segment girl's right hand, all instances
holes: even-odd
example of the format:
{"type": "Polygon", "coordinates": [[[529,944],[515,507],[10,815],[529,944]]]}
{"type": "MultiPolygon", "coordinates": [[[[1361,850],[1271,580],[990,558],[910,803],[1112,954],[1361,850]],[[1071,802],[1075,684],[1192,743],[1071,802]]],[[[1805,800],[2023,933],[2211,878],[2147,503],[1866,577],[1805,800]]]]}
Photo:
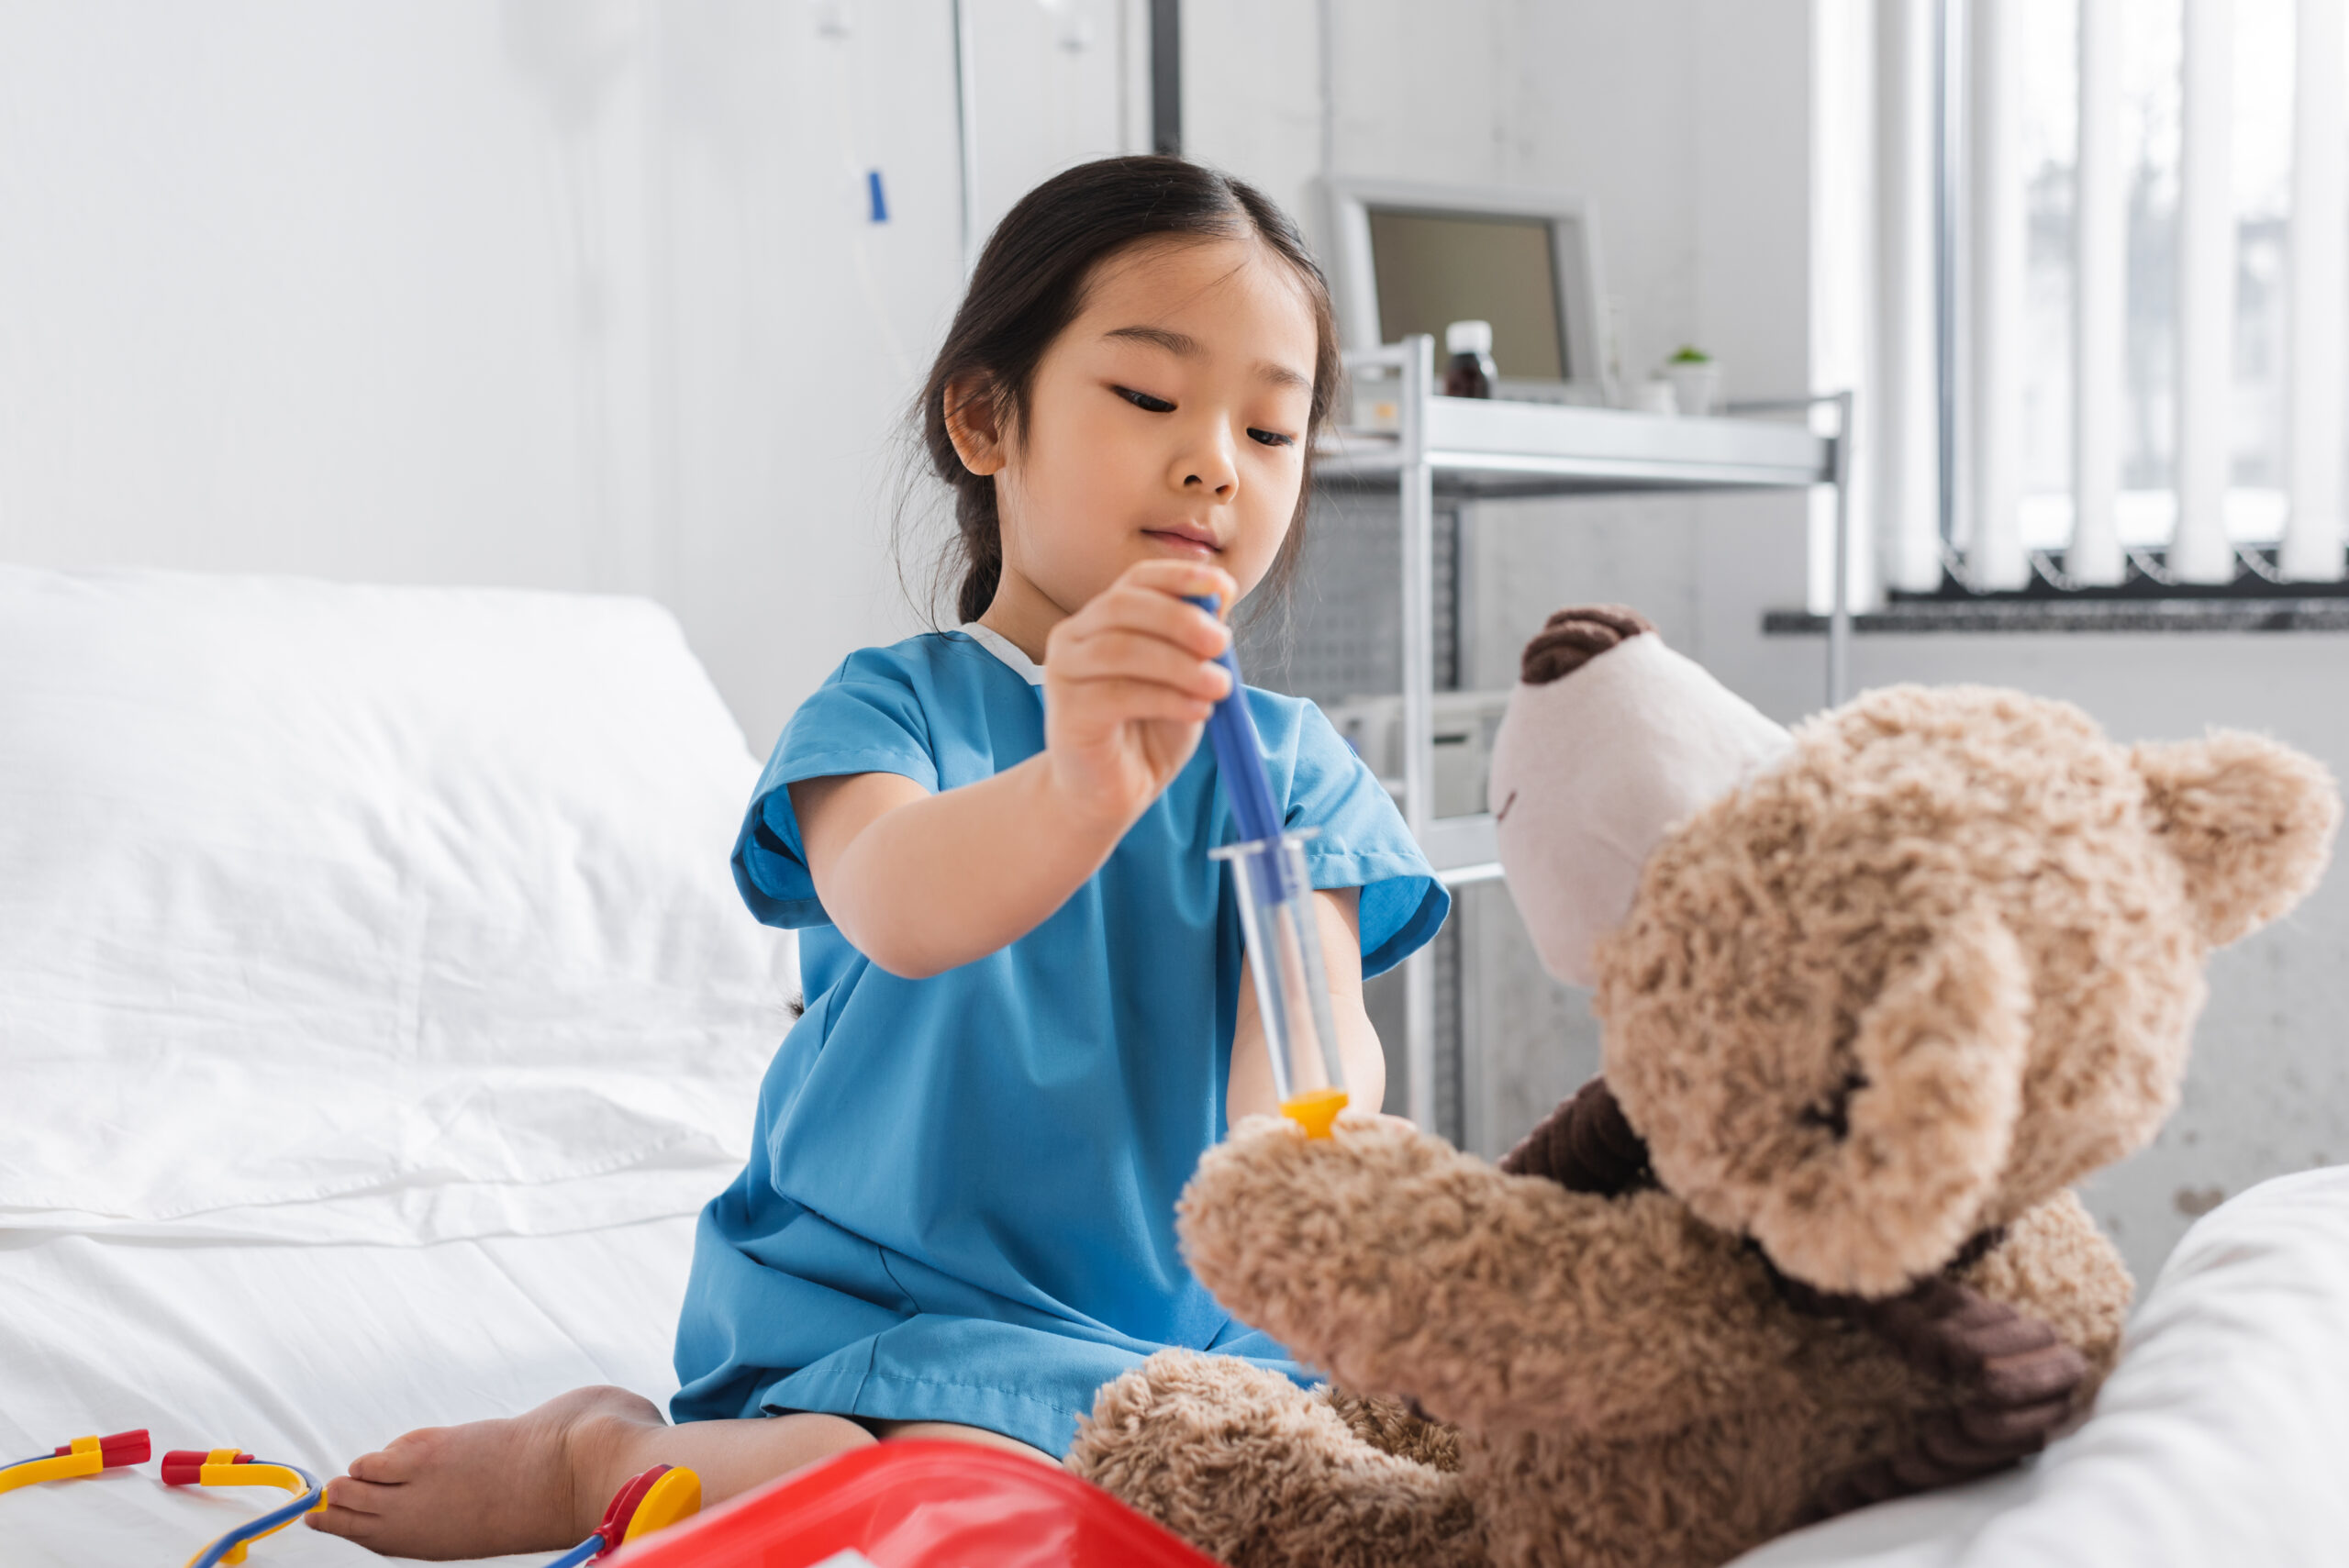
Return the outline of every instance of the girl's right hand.
{"type": "Polygon", "coordinates": [[[1229,606],[1238,595],[1230,574],[1206,562],[1157,558],[1137,563],[1074,615],[1058,623],[1047,636],[1044,676],[1046,755],[1055,786],[1075,808],[1122,829],[1136,820],[1193,755],[1214,704],[1230,691],[1230,675],[1215,660],[1230,640],[1230,628],[1184,598],[1214,593],[1229,606]]]}

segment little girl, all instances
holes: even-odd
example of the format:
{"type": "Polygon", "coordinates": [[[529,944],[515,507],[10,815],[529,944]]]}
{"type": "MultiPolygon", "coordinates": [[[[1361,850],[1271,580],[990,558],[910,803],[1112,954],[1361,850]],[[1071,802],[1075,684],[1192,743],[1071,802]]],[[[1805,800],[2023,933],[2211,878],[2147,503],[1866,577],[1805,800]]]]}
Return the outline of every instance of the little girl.
{"type": "MultiPolygon", "coordinates": [[[[1213,593],[1227,606],[1294,569],[1307,501],[1310,444],[1336,390],[1338,354],[1326,285],[1288,219],[1251,186],[1174,158],[1123,158],[1076,167],[1028,195],[993,234],[924,389],[919,413],[930,459],[958,496],[961,628],[852,654],[790,720],[756,788],[733,857],[737,884],[758,919],[799,929],[807,1006],[766,1073],[749,1165],[703,1212],[675,1351],[674,1426],[644,1398],[612,1387],[574,1390],[519,1418],[414,1431],[351,1464],[311,1524],[389,1553],[437,1558],[559,1549],[584,1539],[626,1478],[660,1462],[694,1467],[713,1502],[848,1448],[906,1436],[960,1439],[1057,1459],[1100,1385],[1169,1345],[1241,1356],[1303,1378],[1280,1346],[1224,1313],[1186,1270],[1173,1229],[1174,1202],[1201,1153],[1240,1116],[1275,1108],[1228,875],[1208,852],[1234,835],[1202,724],[1227,687],[1228,626],[1184,599],[1213,593]]],[[[1319,829],[1307,846],[1347,1078],[1357,1107],[1379,1106],[1385,1070],[1360,985],[1431,937],[1449,905],[1386,795],[1309,702],[1247,692],[1288,825],[1319,829]]]]}

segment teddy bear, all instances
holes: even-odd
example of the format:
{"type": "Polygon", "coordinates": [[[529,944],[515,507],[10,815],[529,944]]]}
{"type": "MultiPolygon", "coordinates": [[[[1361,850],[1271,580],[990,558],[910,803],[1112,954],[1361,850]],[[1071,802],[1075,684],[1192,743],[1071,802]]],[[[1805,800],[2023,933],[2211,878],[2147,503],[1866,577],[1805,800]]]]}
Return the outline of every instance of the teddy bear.
{"type": "Polygon", "coordinates": [[[1631,610],[1562,610],[1528,646],[1494,753],[1490,791],[1506,880],[1546,969],[1595,990],[1604,1069],[1496,1166],[1392,1118],[1343,1118],[1329,1139],[1252,1118],[1204,1158],[1180,1204],[1177,1229],[1192,1268],[1222,1304],[1333,1379],[1311,1390],[1245,1362],[1169,1350],[1100,1389],[1069,1466],[1230,1564],[1710,1565],[1835,1511],[2010,1465],[2083,1415],[2117,1354],[2132,1283],[2070,1184],[2143,1145],[2176,1102],[2209,952],[2286,912],[2320,877],[2342,809],[2334,781],[2309,757],[2244,733],[2124,747],[2070,705],[1985,687],[1887,687],[1785,730],[1735,697],[1631,610]]]}

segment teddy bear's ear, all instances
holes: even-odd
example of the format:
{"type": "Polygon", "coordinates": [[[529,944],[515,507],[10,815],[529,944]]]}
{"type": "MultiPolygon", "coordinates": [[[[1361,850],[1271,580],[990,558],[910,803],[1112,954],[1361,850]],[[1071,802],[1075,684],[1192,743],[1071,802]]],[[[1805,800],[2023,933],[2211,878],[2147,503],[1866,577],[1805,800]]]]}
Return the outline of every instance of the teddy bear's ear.
{"type": "Polygon", "coordinates": [[[1571,606],[1553,614],[1521,651],[1520,678],[1529,685],[1543,685],[1574,673],[1599,654],[1637,635],[1657,635],[1654,625],[1636,611],[1621,605],[1571,606]]]}
{"type": "Polygon", "coordinates": [[[2221,947],[2284,914],[2317,884],[2327,862],[2343,807],[2338,787],[2325,767],[2299,751],[2254,735],[2218,730],[2204,740],[2135,746],[2131,758],[2145,782],[2147,807],[2156,833],[2184,869],[2188,897],[2205,945],[2221,947]]]}
{"type": "MultiPolygon", "coordinates": [[[[1745,1227],[1784,1273],[1824,1291],[1876,1296],[1897,1293],[1944,1264],[1976,1226],[2007,1162],[2029,1044],[2032,995],[2027,967],[2015,939],[1996,914],[1978,905],[1945,925],[1924,950],[1891,977],[1857,1019],[1849,1077],[1826,1103],[1799,1106],[1778,1148],[1791,1159],[1747,1191],[1745,1227]]],[[[1656,1163],[1668,1186],[1675,1184],[1659,1147],[1656,1163]]]]}

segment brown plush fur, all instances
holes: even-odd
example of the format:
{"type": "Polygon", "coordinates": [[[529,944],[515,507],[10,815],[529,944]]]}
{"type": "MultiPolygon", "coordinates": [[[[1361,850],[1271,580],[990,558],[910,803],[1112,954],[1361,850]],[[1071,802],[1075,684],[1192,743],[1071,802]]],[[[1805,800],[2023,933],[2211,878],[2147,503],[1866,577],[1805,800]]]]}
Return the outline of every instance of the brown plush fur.
{"type": "MultiPolygon", "coordinates": [[[[1608,1199],[1506,1173],[1396,1123],[1343,1124],[1334,1140],[1308,1140],[1270,1120],[1250,1122],[1205,1161],[1184,1205],[1182,1229],[1196,1269],[1226,1304],[1351,1386],[1402,1393],[1456,1428],[1458,1473],[1407,1462],[1341,1429],[1330,1396],[1226,1359],[1165,1351],[1104,1390],[1069,1464],[1229,1563],[1711,1564],[1801,1522],[1830,1485],[1874,1458],[1907,1448],[1920,1420],[1948,1403],[1948,1385],[1916,1373],[1858,1326],[1795,1313],[1779,1298],[1761,1258],[1657,1190],[1608,1199]]],[[[1962,1278],[2054,1325],[2101,1372],[2115,1351],[2130,1286],[2119,1262],[2068,1195],[2027,1217],[1962,1278]],[[2052,1246],[2065,1265],[2051,1271],[2009,1255],[2052,1246]]]]}
{"type": "MultiPolygon", "coordinates": [[[[1782,1298],[1805,1316],[1839,1318],[1866,1328],[1912,1368],[1951,1383],[1952,1404],[1917,1428],[1911,1449],[1876,1458],[1835,1482],[1817,1499],[1815,1511],[1823,1515],[1990,1473],[2035,1452],[2070,1418],[2089,1370],[2082,1354],[2043,1321],[1963,1282],[1962,1274],[2007,1238],[2002,1228],[1972,1237],[1943,1271],[1898,1295],[1875,1297],[1824,1293],[1772,1271],[1782,1298]]],[[[1611,1196],[1655,1184],[1644,1146],[1601,1075],[1583,1084],[1500,1162],[1504,1173],[1542,1176],[1573,1191],[1611,1196]]]]}
{"type": "Polygon", "coordinates": [[[1630,917],[1603,945],[1597,1007],[1607,1026],[1608,1076],[1664,1184],[1712,1225],[1757,1239],[1787,1273],[1826,1290],[1887,1294],[1935,1267],[1974,1231],[2011,1219],[2082,1176],[2141,1147],[2172,1108],[2202,989],[2205,929],[2238,933],[2304,895],[2322,866],[2340,805],[2321,768],[2282,747],[2246,735],[2132,753],[2069,705],[1987,688],[1893,686],[1799,727],[1791,758],[1682,826],[1652,854],[1630,917]],[[2139,758],[2165,765],[2150,780],[2139,758]]]}
{"type": "Polygon", "coordinates": [[[1358,1393],[1311,1391],[1225,1359],[1167,1351],[1104,1389],[1068,1462],[1230,1563],[1713,1565],[1833,1507],[1998,1464],[2043,1437],[2051,1409],[2036,1397],[2087,1373],[2066,1409],[2081,1411],[2116,1354],[2131,1283],[2067,1184],[2142,1145],[2174,1102],[2209,948],[2280,913],[2315,882],[2341,810],[2330,779],[2307,759],[2248,736],[2129,751],[2106,740],[2076,709],[2007,692],[1892,687],[1800,728],[1790,757],[1673,830],[1651,856],[1630,916],[1598,951],[1608,1078],[1653,1167],[1563,1122],[1551,1152],[1571,1169],[1638,1173],[1631,1189],[1609,1195],[1504,1172],[1395,1121],[1345,1123],[1326,1141],[1256,1119],[1203,1159],[1178,1217],[1191,1266],[1224,1305],[1358,1393]]]}

